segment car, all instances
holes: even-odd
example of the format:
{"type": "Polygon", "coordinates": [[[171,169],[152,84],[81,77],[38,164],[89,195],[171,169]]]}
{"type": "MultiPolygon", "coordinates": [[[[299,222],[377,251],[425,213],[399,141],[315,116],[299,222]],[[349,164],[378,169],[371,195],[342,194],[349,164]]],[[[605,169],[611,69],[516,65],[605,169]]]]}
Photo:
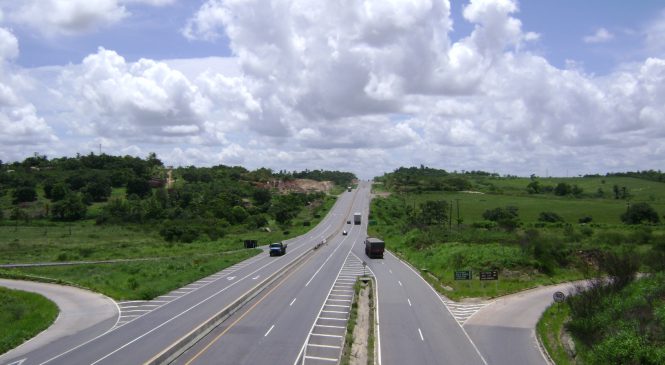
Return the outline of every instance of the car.
{"type": "Polygon", "coordinates": [[[345,230],[343,230],[342,234],[345,235],[347,235],[348,232],[345,230]]]}
{"type": "Polygon", "coordinates": [[[351,224],[351,220],[347,220],[346,224],[347,222],[347,224],[351,224]]]}

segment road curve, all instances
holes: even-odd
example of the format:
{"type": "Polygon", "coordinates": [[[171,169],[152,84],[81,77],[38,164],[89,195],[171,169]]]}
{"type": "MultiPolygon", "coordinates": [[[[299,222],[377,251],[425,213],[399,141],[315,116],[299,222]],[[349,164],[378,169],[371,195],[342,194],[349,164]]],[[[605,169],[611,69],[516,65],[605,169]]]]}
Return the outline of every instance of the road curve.
{"type": "Polygon", "coordinates": [[[119,312],[116,303],[111,299],[101,294],[73,287],[60,285],[27,281],[0,279],[0,286],[13,289],[37,293],[42,295],[56,303],[60,311],[59,315],[54,323],[49,328],[30,340],[4,354],[0,355],[0,365],[11,359],[19,359],[26,354],[55,342],[60,342],[64,344],[70,344],[81,343],[88,339],[99,335],[111,329],[117,320],[119,312]]]}
{"type": "Polygon", "coordinates": [[[553,301],[553,293],[557,291],[564,292],[567,296],[573,289],[575,283],[566,283],[556,285],[537,288],[502,297],[495,300],[481,309],[467,320],[463,326],[471,338],[490,365],[541,364],[549,364],[539,345],[536,336],[535,327],[543,312],[553,301]]]}

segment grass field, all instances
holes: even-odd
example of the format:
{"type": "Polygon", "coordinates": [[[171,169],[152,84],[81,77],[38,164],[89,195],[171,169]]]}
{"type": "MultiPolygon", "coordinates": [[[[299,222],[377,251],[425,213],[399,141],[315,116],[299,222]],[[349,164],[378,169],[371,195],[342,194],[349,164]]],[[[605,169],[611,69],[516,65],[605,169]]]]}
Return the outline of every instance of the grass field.
{"type": "MultiPolygon", "coordinates": [[[[627,209],[627,202],[623,200],[559,198],[548,195],[514,196],[508,195],[461,193],[425,193],[421,194],[410,194],[402,198],[405,204],[417,205],[428,200],[443,200],[452,201],[453,222],[457,217],[457,204],[459,204],[459,216],[466,224],[485,220],[481,216],[486,210],[498,207],[513,206],[518,207],[520,220],[526,223],[532,223],[537,222],[539,214],[546,211],[557,212],[567,223],[577,223],[580,218],[590,215],[593,219],[592,223],[607,224],[621,224],[620,217],[627,209]]],[[[657,203],[648,203],[661,214],[665,213],[665,201],[657,203]]]]}
{"type": "Polygon", "coordinates": [[[164,241],[154,227],[134,225],[96,225],[90,220],[70,224],[45,221],[33,221],[30,226],[0,225],[0,263],[23,263],[150,258],[154,260],[100,264],[81,264],[77,265],[22,268],[0,270],[0,276],[36,280],[52,280],[82,287],[105,294],[115,299],[150,299],[214,273],[257,254],[261,250],[247,250],[242,247],[244,239],[254,239],[263,245],[301,235],[308,231],[324,217],[336,200],[332,197],[325,200],[317,219],[308,209],[304,209],[293,221],[292,226],[286,228],[289,233],[275,227],[270,232],[259,230],[248,231],[240,227],[233,228],[222,238],[212,241],[203,237],[191,243],[172,243],[164,241]],[[303,226],[302,221],[310,221],[312,226],[303,226]]]}
{"type": "Polygon", "coordinates": [[[59,312],[57,306],[52,302],[42,296],[37,294],[0,287],[0,324],[0,354],[4,353],[26,341],[51,325],[56,318],[59,312]]]}

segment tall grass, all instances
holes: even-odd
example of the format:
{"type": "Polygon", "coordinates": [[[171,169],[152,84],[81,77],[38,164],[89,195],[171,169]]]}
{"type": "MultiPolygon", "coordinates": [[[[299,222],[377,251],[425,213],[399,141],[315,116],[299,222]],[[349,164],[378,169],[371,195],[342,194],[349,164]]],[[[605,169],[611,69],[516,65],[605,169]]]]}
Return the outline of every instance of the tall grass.
{"type": "Polygon", "coordinates": [[[4,353],[26,341],[51,325],[58,314],[58,308],[54,303],[42,296],[37,294],[0,287],[0,328],[0,354],[4,353]]]}

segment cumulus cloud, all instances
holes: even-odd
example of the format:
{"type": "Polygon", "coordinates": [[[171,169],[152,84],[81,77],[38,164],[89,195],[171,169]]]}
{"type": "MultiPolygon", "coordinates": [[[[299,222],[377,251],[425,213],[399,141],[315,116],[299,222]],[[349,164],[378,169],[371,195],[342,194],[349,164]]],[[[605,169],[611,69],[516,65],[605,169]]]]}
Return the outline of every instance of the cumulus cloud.
{"type": "MultiPolygon", "coordinates": [[[[23,98],[22,93],[28,83],[11,62],[19,55],[18,39],[7,29],[0,27],[0,144],[13,151],[18,151],[22,147],[39,145],[44,143],[53,142],[57,140],[52,131],[43,118],[39,117],[34,106],[23,98]]],[[[10,155],[10,150],[5,150],[3,154],[10,155]]]]}
{"type": "Polygon", "coordinates": [[[606,29],[604,28],[598,28],[594,34],[586,36],[583,39],[585,43],[605,43],[611,41],[614,37],[614,35],[606,29]]]}
{"type": "Polygon", "coordinates": [[[142,4],[153,6],[163,6],[171,4],[176,0],[41,0],[23,0],[7,4],[8,17],[12,22],[29,27],[48,37],[52,37],[60,35],[76,35],[91,32],[115,24],[131,15],[126,5],[142,4]]]}
{"type": "Polygon", "coordinates": [[[665,10],[663,10],[646,28],[644,31],[644,35],[645,43],[647,50],[653,55],[657,55],[661,57],[665,57],[665,10]]]}
{"type": "Polygon", "coordinates": [[[140,138],[150,140],[160,140],[166,137],[197,135],[204,129],[205,116],[210,108],[210,101],[203,96],[195,85],[181,73],[160,62],[142,59],[134,63],[129,63],[115,52],[101,48],[97,52],[85,58],[80,66],[66,72],[62,77],[62,82],[71,85],[74,105],[82,119],[78,121],[80,129],[108,137],[140,138]]]}

